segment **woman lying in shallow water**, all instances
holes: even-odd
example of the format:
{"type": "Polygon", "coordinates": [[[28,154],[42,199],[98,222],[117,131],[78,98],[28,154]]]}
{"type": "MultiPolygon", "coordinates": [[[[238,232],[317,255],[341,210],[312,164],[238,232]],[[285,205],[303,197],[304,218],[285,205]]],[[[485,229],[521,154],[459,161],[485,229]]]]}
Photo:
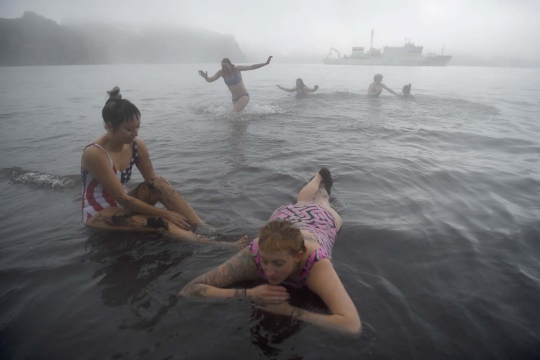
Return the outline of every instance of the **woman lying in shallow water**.
{"type": "Polygon", "coordinates": [[[300,192],[296,204],[281,207],[273,213],[268,224],[261,228],[259,237],[249,244],[246,248],[218,267],[194,279],[183,288],[179,295],[219,298],[247,297],[254,301],[257,308],[276,314],[285,315],[329,329],[357,336],[361,334],[361,322],[356,308],[335,271],[331,261],[332,249],[338,232],[342,225],[342,219],[330,205],[328,201],[332,180],[330,173],[327,168],[322,168],[300,192]],[[318,295],[330,310],[331,315],[312,312],[293,307],[288,303],[289,295],[282,283],[287,283],[301,287],[305,286],[318,295]],[[235,283],[246,280],[254,280],[258,278],[265,278],[270,283],[251,288],[225,288],[235,283]]]}
{"type": "MultiPolygon", "coordinates": [[[[214,242],[208,238],[194,233],[194,229],[208,233],[212,229],[202,221],[180,193],[161,177],[157,176],[152,166],[148,150],[144,142],[137,136],[141,121],[141,115],[136,106],[129,101],[122,98],[119,87],[115,87],[109,92],[109,98],[101,111],[107,133],[96,139],[86,146],[83,152],[81,167],[81,175],[83,184],[82,201],[82,210],[83,222],[91,228],[166,233],[188,240],[203,242],[214,242]],[[130,180],[132,169],[134,165],[138,168],[145,181],[130,191],[125,184],[130,180]],[[167,209],[161,209],[154,206],[159,200],[167,209]]],[[[245,240],[241,240],[236,245],[245,244],[245,240]]]]}

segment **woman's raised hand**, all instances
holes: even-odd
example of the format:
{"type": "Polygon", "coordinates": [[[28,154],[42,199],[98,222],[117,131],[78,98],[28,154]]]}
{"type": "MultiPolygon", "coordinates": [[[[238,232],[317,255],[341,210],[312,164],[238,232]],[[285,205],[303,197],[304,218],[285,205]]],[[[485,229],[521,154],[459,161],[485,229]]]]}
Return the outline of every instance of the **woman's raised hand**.
{"type": "Polygon", "coordinates": [[[201,70],[200,71],[199,69],[198,74],[205,79],[209,78],[208,77],[208,75],[207,71],[205,72],[201,70]]]}
{"type": "Polygon", "coordinates": [[[256,301],[261,299],[263,303],[267,302],[278,303],[289,299],[289,294],[285,287],[267,284],[265,284],[247,290],[247,296],[251,298],[256,301]]]}

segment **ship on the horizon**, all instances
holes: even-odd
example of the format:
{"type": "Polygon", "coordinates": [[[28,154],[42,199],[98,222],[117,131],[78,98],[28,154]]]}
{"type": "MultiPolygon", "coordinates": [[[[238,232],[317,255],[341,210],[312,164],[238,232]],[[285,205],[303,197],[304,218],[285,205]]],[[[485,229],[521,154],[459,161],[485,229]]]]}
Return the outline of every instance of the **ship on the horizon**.
{"type": "Polygon", "coordinates": [[[373,29],[371,35],[371,45],[369,51],[365,52],[364,47],[353,47],[350,55],[341,57],[340,52],[333,48],[331,48],[326,58],[323,60],[324,64],[337,65],[377,65],[400,66],[446,66],[452,57],[451,55],[444,55],[444,45],[440,56],[429,52],[426,57],[422,55],[423,51],[423,46],[417,46],[409,40],[401,47],[393,47],[385,46],[382,50],[373,48],[373,29]],[[332,58],[332,52],[337,52],[337,58],[332,58]]]}

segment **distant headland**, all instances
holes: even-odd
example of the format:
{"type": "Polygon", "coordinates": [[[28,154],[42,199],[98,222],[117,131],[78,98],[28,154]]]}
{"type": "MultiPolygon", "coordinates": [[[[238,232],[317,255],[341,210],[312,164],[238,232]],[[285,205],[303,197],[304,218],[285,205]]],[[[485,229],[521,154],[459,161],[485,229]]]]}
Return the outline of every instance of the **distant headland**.
{"type": "Polygon", "coordinates": [[[191,29],[160,29],[128,30],[112,25],[92,23],[65,26],[27,10],[21,18],[11,19],[0,18],[0,66],[80,65],[121,63],[126,64],[190,63],[211,62],[218,62],[224,57],[228,57],[237,62],[246,62],[246,57],[233,36],[220,34],[208,31],[191,29]]]}

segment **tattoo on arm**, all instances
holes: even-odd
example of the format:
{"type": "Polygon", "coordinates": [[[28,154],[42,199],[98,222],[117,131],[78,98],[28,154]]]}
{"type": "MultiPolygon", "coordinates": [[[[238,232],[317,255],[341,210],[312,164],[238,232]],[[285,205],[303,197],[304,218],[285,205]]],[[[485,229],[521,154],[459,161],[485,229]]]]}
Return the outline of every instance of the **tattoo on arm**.
{"type": "MultiPolygon", "coordinates": [[[[225,287],[239,281],[253,279],[257,277],[257,268],[252,255],[249,249],[245,249],[236,255],[217,268],[197,277],[188,284],[184,288],[181,292],[182,295],[204,296],[207,289],[211,286],[219,288],[225,287]],[[201,284],[206,289],[202,292],[199,291],[201,284]]],[[[245,293],[245,289],[240,289],[243,297],[245,293]]]]}
{"type": "Polygon", "coordinates": [[[203,284],[194,284],[191,291],[191,295],[196,296],[204,297],[208,289],[208,286],[203,284]]]}
{"type": "Polygon", "coordinates": [[[244,288],[240,288],[238,289],[234,289],[234,297],[237,297],[242,298],[246,297],[246,289],[244,288]]]}
{"type": "Polygon", "coordinates": [[[152,166],[151,160],[149,154],[150,153],[148,153],[141,157],[139,157],[136,159],[140,162],[138,163],[146,164],[151,168],[153,169],[153,164],[152,166]]]}
{"type": "Polygon", "coordinates": [[[138,162],[138,167],[142,168],[148,171],[154,171],[149,154],[147,152],[138,162]]]}
{"type": "MultiPolygon", "coordinates": [[[[155,176],[155,174],[152,175],[154,172],[153,166],[151,162],[149,152],[147,148],[143,150],[140,146],[139,151],[139,152],[136,159],[135,158],[135,163],[137,167],[145,177],[145,174],[150,177],[155,176]]],[[[145,178],[145,180],[149,180],[147,179],[145,178]]]]}

